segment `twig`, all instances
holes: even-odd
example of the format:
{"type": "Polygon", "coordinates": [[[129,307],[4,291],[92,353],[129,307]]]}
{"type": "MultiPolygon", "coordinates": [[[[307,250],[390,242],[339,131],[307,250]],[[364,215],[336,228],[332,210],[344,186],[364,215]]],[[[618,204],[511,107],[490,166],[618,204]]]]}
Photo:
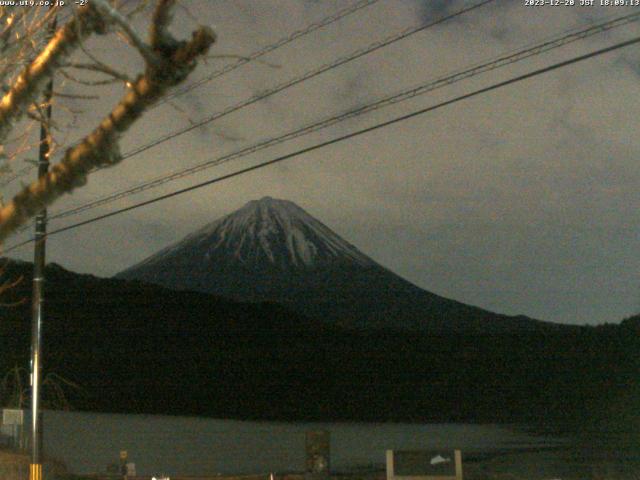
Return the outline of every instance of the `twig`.
{"type": "Polygon", "coordinates": [[[132,27],[126,17],[121,14],[104,0],[91,0],[94,7],[99,13],[108,18],[121,29],[132,44],[140,53],[148,64],[155,65],[159,62],[159,58],[154,52],[141,38],[132,27]]]}
{"type": "Polygon", "coordinates": [[[10,203],[0,210],[0,242],[45,207],[64,194],[72,191],[77,187],[86,183],[89,172],[95,168],[115,165],[122,160],[119,148],[119,139],[144,112],[148,108],[159,100],[168,89],[184,81],[196,66],[196,60],[207,54],[210,46],[215,40],[215,35],[209,28],[203,27],[193,32],[191,40],[179,42],[172,38],[167,30],[167,23],[171,13],[163,11],[174,3],[169,0],[160,0],[153,15],[154,25],[151,30],[152,45],[158,57],[158,63],[148,64],[145,72],[134,81],[123,98],[93,132],[87,136],[77,145],[68,149],[60,162],[54,166],[48,174],[40,178],[17,194],[10,203]]]}
{"type": "Polygon", "coordinates": [[[175,0],[158,0],[153,16],[150,31],[150,39],[152,47],[156,51],[166,47],[172,47],[175,41],[168,31],[168,27],[170,23],[175,0]]]}
{"type": "Polygon", "coordinates": [[[38,94],[42,92],[48,79],[59,63],[73,51],[78,46],[80,38],[84,35],[92,33],[103,33],[105,29],[104,21],[91,6],[94,2],[90,2],[86,7],[81,7],[79,15],[57,31],[47,45],[30,64],[22,72],[13,84],[10,90],[0,101],[0,143],[4,140],[17,121],[25,114],[29,104],[38,94]]]}
{"type": "Polygon", "coordinates": [[[103,80],[88,80],[80,79],[70,74],[63,69],[58,70],[58,72],[67,79],[75,83],[86,86],[99,86],[112,84],[116,83],[120,81],[119,79],[114,79],[114,78],[103,80]]]}
{"type": "Polygon", "coordinates": [[[87,100],[96,100],[100,98],[100,96],[96,95],[71,94],[69,94],[63,93],[55,90],[51,93],[55,97],[74,99],[87,100]]]}
{"type": "Polygon", "coordinates": [[[91,59],[97,62],[93,64],[89,63],[66,63],[63,68],[72,68],[82,70],[87,70],[96,72],[108,75],[124,82],[132,82],[131,78],[125,74],[103,63],[97,59],[93,58],[91,59]]]}

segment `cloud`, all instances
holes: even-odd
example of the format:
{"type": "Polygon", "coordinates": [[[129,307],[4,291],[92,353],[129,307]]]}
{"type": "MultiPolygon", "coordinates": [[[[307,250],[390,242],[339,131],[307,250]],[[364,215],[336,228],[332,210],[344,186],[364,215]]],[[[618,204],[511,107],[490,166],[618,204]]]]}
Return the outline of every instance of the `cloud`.
{"type": "Polygon", "coordinates": [[[462,2],[454,0],[417,0],[416,3],[417,3],[419,19],[424,23],[430,22],[448,15],[460,9],[462,2]]]}
{"type": "MultiPolygon", "coordinates": [[[[638,56],[631,50],[609,55],[480,96],[288,161],[282,168],[268,168],[69,233],[52,242],[51,260],[80,271],[111,275],[252,199],[267,195],[291,199],[380,262],[424,288],[454,299],[499,311],[565,322],[616,321],[634,312],[638,304],[639,241],[633,227],[639,224],[640,140],[637,134],[640,103],[638,56]]],[[[587,15],[594,19],[613,14],[611,9],[525,9],[521,2],[500,1],[411,37],[234,114],[202,130],[179,137],[109,170],[92,176],[88,185],[69,198],[68,203],[79,203],[138,181],[189,166],[418,84],[585,24],[587,15]],[[214,131],[231,138],[216,138],[214,131]]],[[[179,100],[187,116],[198,119],[403,29],[450,14],[469,4],[461,1],[408,0],[404,2],[381,2],[270,55],[267,61],[283,65],[279,70],[253,63],[206,85],[179,100]]],[[[191,11],[204,23],[216,24],[220,39],[213,52],[249,53],[339,9],[340,1],[242,1],[226,3],[194,1],[191,11]]],[[[358,118],[358,124],[374,124],[599,47],[630,34],[629,27],[562,48],[358,118]]],[[[343,134],[354,126],[348,123],[263,151],[255,156],[172,183],[128,201],[155,196],[343,134]]],[[[123,140],[127,149],[189,124],[183,116],[163,106],[153,112],[123,140]]],[[[216,65],[200,66],[192,80],[207,75],[216,65]]],[[[82,124],[95,123],[87,111],[82,124]]],[[[107,98],[97,110],[106,110],[107,98]]]]}

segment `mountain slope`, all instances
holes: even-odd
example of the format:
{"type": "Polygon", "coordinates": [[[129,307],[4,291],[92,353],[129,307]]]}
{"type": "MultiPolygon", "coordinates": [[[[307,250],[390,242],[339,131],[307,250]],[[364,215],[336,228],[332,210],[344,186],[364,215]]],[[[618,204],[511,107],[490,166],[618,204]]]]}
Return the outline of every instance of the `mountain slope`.
{"type": "Polygon", "coordinates": [[[375,262],[292,202],[265,197],[258,201],[251,201],[238,211],[219,219],[190,235],[180,242],[161,251],[118,276],[126,276],[136,270],[170,262],[185,264],[214,266],[218,264],[240,266],[249,268],[313,269],[320,266],[333,265],[358,265],[364,267],[376,266],[375,262]]]}
{"type": "MultiPolygon", "coordinates": [[[[43,345],[44,374],[51,372],[81,385],[81,393],[63,386],[73,405],[81,409],[118,412],[189,414],[236,417],[293,415],[296,411],[291,407],[270,406],[270,382],[306,385],[304,371],[317,356],[315,352],[300,358],[301,344],[308,343],[309,321],[277,305],[265,304],[243,304],[196,292],[177,292],[154,285],[77,274],[52,263],[46,269],[43,345]],[[292,350],[283,355],[278,352],[284,342],[292,350]]],[[[3,375],[14,366],[28,366],[31,325],[30,308],[32,263],[10,261],[3,266],[2,281],[23,277],[23,281],[3,295],[3,304],[24,302],[16,307],[0,307],[0,371],[3,375]]],[[[314,335],[322,335],[322,331],[314,328],[314,335]]],[[[5,393],[0,388],[0,401],[5,393]]]]}
{"type": "MultiPolygon", "coordinates": [[[[240,304],[202,293],[173,291],[155,285],[76,274],[51,264],[46,271],[43,335],[44,375],[52,371],[82,386],[83,394],[67,389],[72,404],[83,410],[213,416],[245,419],[458,422],[574,421],[580,425],[600,411],[606,419],[611,406],[635,419],[640,397],[638,386],[640,337],[635,323],[594,327],[565,327],[553,332],[476,335],[432,335],[410,332],[355,332],[333,326],[322,326],[273,304],[240,304]]],[[[31,263],[9,262],[0,281],[24,277],[24,281],[3,295],[3,304],[28,299],[18,307],[0,308],[0,372],[5,373],[11,366],[28,366],[30,327],[31,263]]]]}
{"type": "Polygon", "coordinates": [[[292,202],[267,197],[250,202],[237,211],[217,220],[138,264],[118,274],[116,278],[141,280],[174,289],[206,292],[244,301],[270,301],[282,304],[306,316],[357,329],[404,329],[427,332],[487,332],[529,331],[556,326],[523,317],[509,317],[447,299],[419,288],[378,264],[292,202]]]}

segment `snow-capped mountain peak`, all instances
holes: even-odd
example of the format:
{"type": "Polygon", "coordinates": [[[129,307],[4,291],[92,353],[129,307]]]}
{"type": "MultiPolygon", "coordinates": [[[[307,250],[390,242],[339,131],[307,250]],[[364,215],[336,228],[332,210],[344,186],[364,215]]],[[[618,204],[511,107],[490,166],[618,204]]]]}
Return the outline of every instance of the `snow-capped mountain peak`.
{"type": "Polygon", "coordinates": [[[312,268],[329,264],[356,264],[360,266],[375,265],[375,262],[294,203],[290,201],[265,197],[259,200],[252,200],[238,210],[217,220],[188,236],[181,241],[146,260],[143,264],[166,260],[177,255],[214,263],[218,260],[231,261],[247,266],[262,266],[273,265],[284,268],[312,268]]]}
{"type": "Polygon", "coordinates": [[[412,284],[372,260],[293,202],[266,197],[249,203],[238,210],[213,222],[140,263],[118,274],[118,278],[154,283],[172,289],[211,293],[239,301],[262,302],[275,302],[320,322],[334,322],[349,328],[398,328],[435,332],[472,332],[530,330],[538,328],[538,322],[520,317],[509,318],[438,296],[412,284]]]}

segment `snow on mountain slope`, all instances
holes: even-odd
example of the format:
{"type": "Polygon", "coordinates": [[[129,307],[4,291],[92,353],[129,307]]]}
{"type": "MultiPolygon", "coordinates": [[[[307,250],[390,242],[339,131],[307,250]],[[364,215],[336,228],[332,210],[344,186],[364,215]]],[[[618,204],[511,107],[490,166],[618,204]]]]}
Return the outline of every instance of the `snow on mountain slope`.
{"type": "Polygon", "coordinates": [[[311,268],[329,264],[352,264],[362,266],[375,266],[375,262],[292,202],[265,197],[259,200],[251,201],[239,210],[217,220],[188,236],[181,241],[159,252],[133,268],[136,268],[168,260],[177,255],[187,255],[193,260],[208,263],[215,259],[226,263],[233,262],[249,267],[270,264],[286,268],[311,268]]]}
{"type": "Polygon", "coordinates": [[[436,332],[469,331],[480,332],[535,328],[539,324],[523,317],[507,317],[442,297],[418,287],[378,264],[292,202],[265,197],[248,203],[240,209],[215,221],[136,265],[118,274],[117,278],[155,283],[175,290],[190,290],[214,294],[241,301],[279,303],[307,317],[355,328],[396,328],[436,332]]]}

